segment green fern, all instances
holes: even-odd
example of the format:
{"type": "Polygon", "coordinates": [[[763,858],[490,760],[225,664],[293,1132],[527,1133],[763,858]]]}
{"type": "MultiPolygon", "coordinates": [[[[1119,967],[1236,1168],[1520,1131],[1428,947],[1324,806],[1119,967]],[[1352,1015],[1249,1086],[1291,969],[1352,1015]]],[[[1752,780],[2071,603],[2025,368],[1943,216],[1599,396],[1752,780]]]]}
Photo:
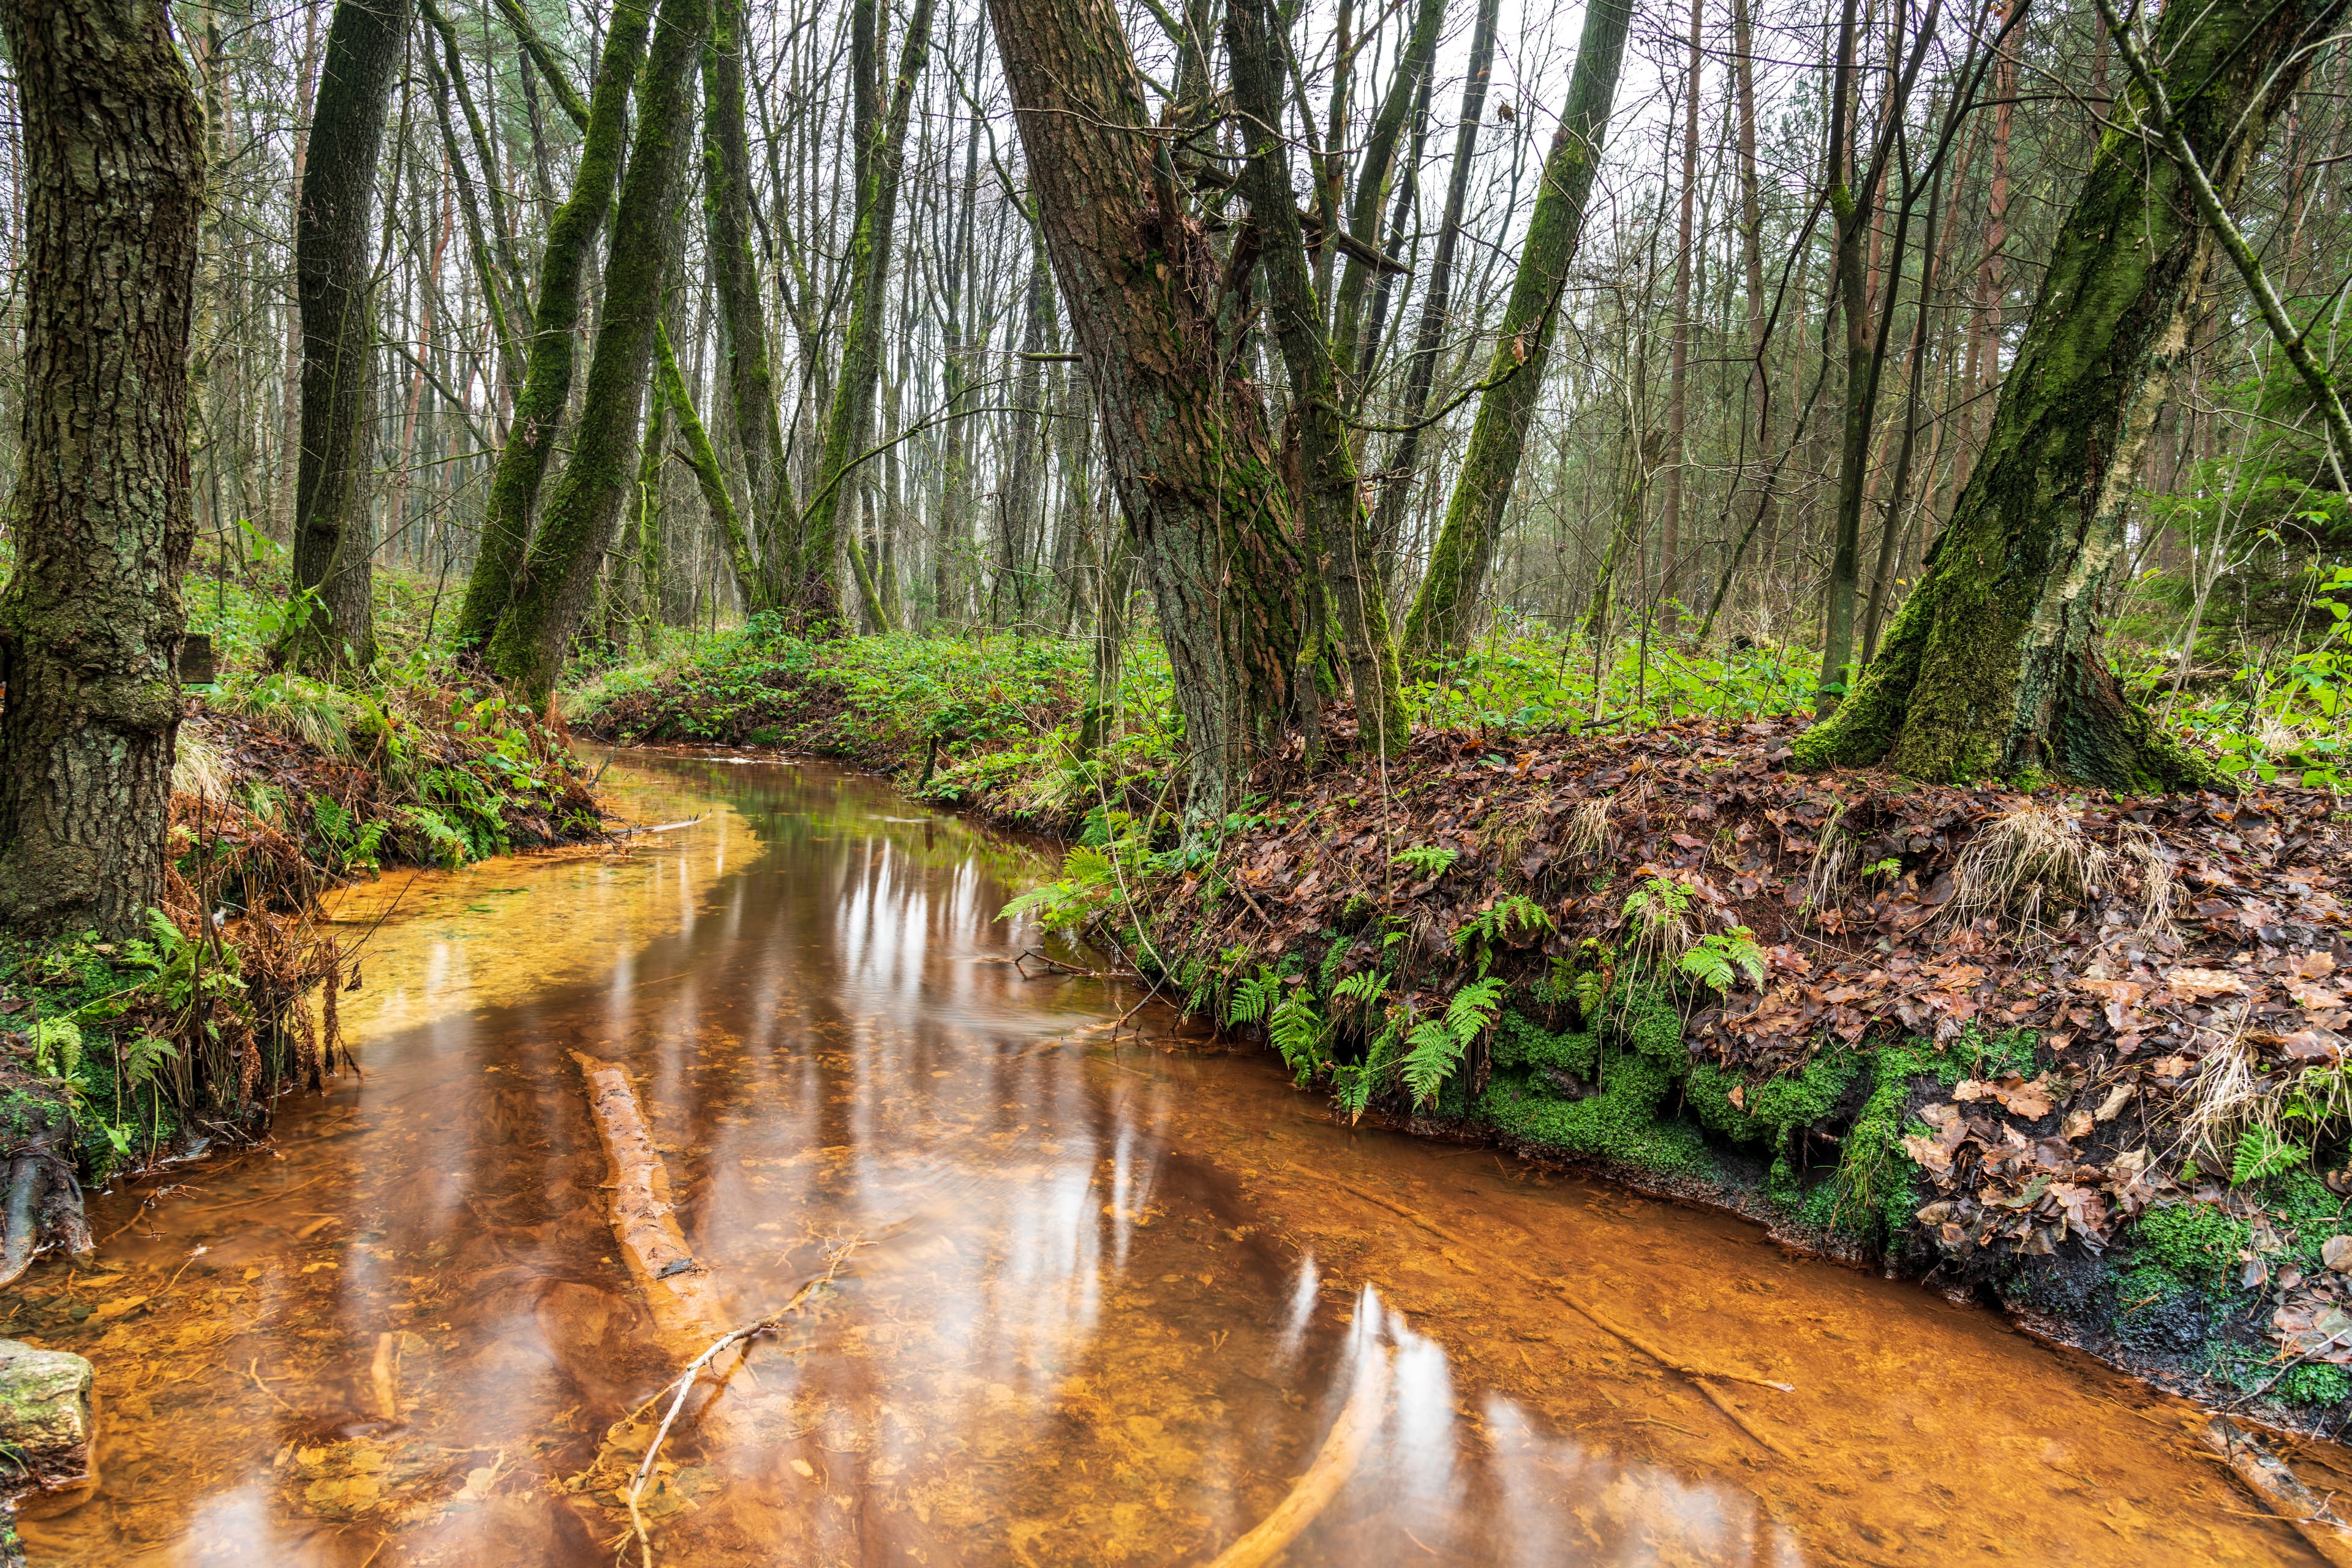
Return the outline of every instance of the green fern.
{"type": "Polygon", "coordinates": [[[161,1069],[164,1062],[177,1058],[178,1048],[165,1039],[143,1033],[121,1046],[119,1079],[123,1089],[135,1089],[152,1080],[161,1069]]]}
{"type": "Polygon", "coordinates": [[[1458,852],[1450,848],[1430,846],[1417,846],[1406,849],[1394,857],[1392,864],[1412,871],[1417,878],[1433,879],[1441,876],[1458,860],[1458,852]]]}
{"type": "Polygon", "coordinates": [[[436,809],[423,805],[401,807],[398,814],[402,823],[421,839],[429,855],[446,869],[456,869],[464,866],[472,857],[472,846],[436,809]]]}
{"type": "Polygon", "coordinates": [[[1467,984],[1454,995],[1443,1015],[1416,1023],[1409,1034],[1402,1074],[1417,1109],[1433,1100],[1454,1073],[1469,1047],[1491,1026],[1500,1007],[1504,985],[1500,978],[1489,977],[1467,984]]]}
{"type": "Polygon", "coordinates": [[[1332,987],[1331,997],[1336,1012],[1339,1005],[1344,1003],[1358,1013],[1369,1016],[1385,995],[1390,983],[1388,975],[1377,970],[1369,970],[1339,979],[1332,987]]]}
{"type": "Polygon", "coordinates": [[[1542,906],[1523,895],[1509,895],[1477,915],[1456,932],[1453,941],[1457,951],[1467,954],[1475,952],[1480,973],[1485,974],[1497,948],[1528,944],[1555,931],[1555,923],[1542,906]]]}
{"type": "Polygon", "coordinates": [[[2241,1185],[2288,1171],[2307,1159],[2308,1152],[2304,1146],[2284,1139],[2272,1129],[2256,1123],[2246,1128],[2236,1144],[2231,1173],[2231,1185],[2241,1185]]]}
{"type": "Polygon", "coordinates": [[[1691,900],[1690,889],[1665,878],[1651,877],[1626,898],[1622,909],[1624,916],[1639,919],[1646,929],[1654,931],[1687,912],[1691,900]]]}
{"type": "Polygon", "coordinates": [[[1698,939],[1677,961],[1679,969],[1719,994],[1727,993],[1743,973],[1753,985],[1762,985],[1767,971],[1763,952],[1749,927],[1741,925],[1726,933],[1709,933],[1698,939]]]}
{"type": "Polygon", "coordinates": [[[79,1025],[69,1018],[40,1019],[34,1030],[35,1058],[37,1070],[41,1076],[71,1080],[79,1071],[84,1054],[84,1040],[79,1025]]]}
{"type": "Polygon", "coordinates": [[[1226,1023],[1231,1026],[1259,1022],[1266,1017],[1281,987],[1281,978],[1270,968],[1260,964],[1255,976],[1244,978],[1235,985],[1226,1011],[1226,1023]]]}
{"type": "Polygon", "coordinates": [[[1325,1022],[1316,1010],[1312,995],[1304,985],[1292,986],[1273,1009],[1269,1025],[1270,1039],[1302,1088],[1326,1062],[1323,1047],[1326,1031],[1325,1022]]]}

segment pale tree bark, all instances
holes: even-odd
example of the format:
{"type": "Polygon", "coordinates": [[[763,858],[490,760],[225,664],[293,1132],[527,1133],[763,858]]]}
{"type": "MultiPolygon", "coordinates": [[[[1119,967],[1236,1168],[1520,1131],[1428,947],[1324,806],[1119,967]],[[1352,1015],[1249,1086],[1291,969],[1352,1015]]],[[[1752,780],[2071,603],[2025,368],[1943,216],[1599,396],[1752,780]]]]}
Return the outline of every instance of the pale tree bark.
{"type": "Polygon", "coordinates": [[[16,561],[0,603],[0,919],[26,931],[94,929],[109,936],[134,935],[164,892],[169,784],[181,707],[175,664],[185,617],[178,583],[193,545],[188,470],[188,361],[205,172],[202,112],[161,4],[92,5],[67,0],[0,0],[20,114],[26,207],[25,384],[19,473],[5,519],[16,561]]]}

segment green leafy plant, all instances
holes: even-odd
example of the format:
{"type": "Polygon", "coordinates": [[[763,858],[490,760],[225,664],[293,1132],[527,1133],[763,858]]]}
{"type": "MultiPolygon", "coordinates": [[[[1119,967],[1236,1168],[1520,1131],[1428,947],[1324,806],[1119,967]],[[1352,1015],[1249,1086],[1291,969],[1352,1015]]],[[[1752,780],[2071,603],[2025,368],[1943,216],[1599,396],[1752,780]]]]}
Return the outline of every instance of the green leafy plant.
{"type": "Polygon", "coordinates": [[[1454,942],[1458,952],[1475,955],[1480,974],[1486,973],[1497,948],[1528,945],[1555,931],[1553,918],[1538,904],[1524,895],[1506,896],[1471,920],[1454,934],[1454,942]]]}
{"type": "Polygon", "coordinates": [[[1391,977],[1378,970],[1367,970],[1338,980],[1332,989],[1331,998],[1335,1012],[1343,1005],[1360,1016],[1371,1016],[1388,991],[1391,977]]]}
{"type": "Polygon", "coordinates": [[[2301,1163],[2309,1156],[2306,1148],[2284,1138],[2273,1130],[2255,1122],[2242,1131],[2235,1148],[2231,1178],[2232,1185],[2242,1185],[2285,1172],[2301,1163]]]}
{"type": "Polygon", "coordinates": [[[1727,993],[1741,973],[1746,975],[1751,984],[1762,985],[1767,971],[1765,956],[1750,928],[1744,925],[1733,928],[1728,933],[1707,933],[1698,938],[1676,961],[1679,970],[1719,994],[1727,993]]]}
{"type": "Polygon", "coordinates": [[[1898,857],[1889,857],[1864,868],[1863,873],[1866,876],[1891,877],[1899,875],[1902,870],[1902,862],[1898,857]]]}
{"type": "Polygon", "coordinates": [[[1666,878],[1654,876],[1644,879],[1624,900],[1622,913],[1635,921],[1644,933],[1654,933],[1685,915],[1690,907],[1692,894],[1688,889],[1666,878]]]}
{"type": "Polygon", "coordinates": [[[70,1081],[79,1072],[84,1057],[84,1038],[79,1026],[70,1018],[54,1017],[38,1020],[33,1032],[36,1070],[43,1077],[70,1081]]]}
{"type": "Polygon", "coordinates": [[[1116,905],[1121,894],[1112,850],[1081,844],[1066,851],[1061,878],[1013,899],[1000,912],[999,918],[1008,920],[1034,914],[1049,931],[1083,927],[1116,905]]]}
{"type": "Polygon", "coordinates": [[[1226,1020],[1229,1026],[1258,1022],[1265,1019],[1276,1004],[1283,981],[1274,970],[1260,964],[1255,976],[1243,978],[1234,987],[1226,1010],[1226,1020]]]}
{"type": "Polygon", "coordinates": [[[1392,864],[1411,871],[1418,878],[1426,879],[1440,877],[1458,860],[1458,852],[1451,848],[1431,846],[1416,846],[1404,850],[1394,857],[1392,864]]]}
{"type": "Polygon", "coordinates": [[[1304,984],[1290,986],[1273,1009],[1269,1025],[1270,1039],[1293,1074],[1295,1082],[1303,1088],[1326,1062],[1324,1046],[1327,1026],[1316,1009],[1313,997],[1304,984]]]}
{"type": "Polygon", "coordinates": [[[1500,1006],[1505,984],[1499,977],[1486,977],[1464,987],[1454,995],[1443,1015],[1417,1022],[1407,1035],[1407,1050],[1401,1071],[1417,1109],[1433,1100],[1458,1066],[1470,1046],[1492,1025],[1500,1006]]]}

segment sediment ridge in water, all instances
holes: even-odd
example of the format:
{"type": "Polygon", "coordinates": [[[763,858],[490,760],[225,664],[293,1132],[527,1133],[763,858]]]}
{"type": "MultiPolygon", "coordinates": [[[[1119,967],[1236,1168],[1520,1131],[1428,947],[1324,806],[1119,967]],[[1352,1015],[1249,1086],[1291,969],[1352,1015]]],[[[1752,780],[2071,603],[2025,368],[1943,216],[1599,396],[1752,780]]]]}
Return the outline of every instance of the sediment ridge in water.
{"type": "MultiPolygon", "coordinates": [[[[650,759],[614,766],[647,821],[705,820],[602,855],[498,862],[356,900],[338,915],[375,931],[344,1014],[363,1072],[285,1110],[271,1148],[175,1169],[94,1202],[98,1268],[37,1270],[7,1332],[91,1356],[106,1405],[101,1489],[76,1511],[26,1525],[36,1563],[606,1563],[631,1525],[617,1491],[652,1433],[631,1416],[679,1364],[614,1236],[607,1159],[575,1052],[625,1070],[692,1257],[723,1320],[755,1319],[844,1259],[803,1310],[730,1362],[662,1447],[641,1503],[659,1563],[1207,1563],[1292,1510],[1286,1563],[2285,1563],[2307,1549],[2188,1448],[2199,1413],[1933,1295],[1787,1256],[1744,1226],[1455,1147],[1340,1124],[1259,1052],[1228,1053],[1150,1004],[1112,1036],[1139,996],[1118,982],[1013,968],[1037,934],[993,920],[1043,859],[832,767],[650,759]]],[[[2315,1445],[2298,1459],[2324,1482],[2336,1451],[2315,1445]]]]}

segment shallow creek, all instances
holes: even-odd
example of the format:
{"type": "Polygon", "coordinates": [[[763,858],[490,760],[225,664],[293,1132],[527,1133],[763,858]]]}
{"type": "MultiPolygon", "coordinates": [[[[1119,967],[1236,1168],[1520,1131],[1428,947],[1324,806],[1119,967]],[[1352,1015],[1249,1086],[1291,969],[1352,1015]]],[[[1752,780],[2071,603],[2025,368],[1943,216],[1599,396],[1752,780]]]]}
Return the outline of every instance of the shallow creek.
{"type": "MultiPolygon", "coordinates": [[[[706,1321],[722,1327],[776,1309],[838,1258],[838,1275],[739,1362],[664,1445],[645,1509],[661,1564],[1206,1563],[1284,1503],[1305,1474],[1338,1483],[1282,1563],[2264,1563],[2315,1562],[2189,1444],[2189,1409],[1920,1289],[1786,1256],[1749,1227],[1466,1148],[1336,1124],[1265,1056],[1185,1037],[1156,1002],[1110,1037],[1134,990],[1008,962],[1037,938],[993,918],[1050,860],[831,767],[623,756],[606,792],[640,822],[699,819],[605,849],[521,858],[354,889],[334,910],[348,945],[364,937],[364,988],[339,999],[362,1071],[283,1107],[269,1147],[177,1166],[94,1201],[95,1265],[44,1264],[0,1331],[89,1355],[102,1388],[102,1484],[89,1502],[24,1527],[36,1563],[610,1564],[629,1527],[610,1487],[645,1448],[644,1426],[607,1436],[710,1335],[647,1304],[615,1244],[609,1172],[575,1052],[625,1066],[677,1205],[706,1321]]],[[[2315,1485],[2336,1484],[2335,1449],[2299,1456],[2315,1485]]]]}

